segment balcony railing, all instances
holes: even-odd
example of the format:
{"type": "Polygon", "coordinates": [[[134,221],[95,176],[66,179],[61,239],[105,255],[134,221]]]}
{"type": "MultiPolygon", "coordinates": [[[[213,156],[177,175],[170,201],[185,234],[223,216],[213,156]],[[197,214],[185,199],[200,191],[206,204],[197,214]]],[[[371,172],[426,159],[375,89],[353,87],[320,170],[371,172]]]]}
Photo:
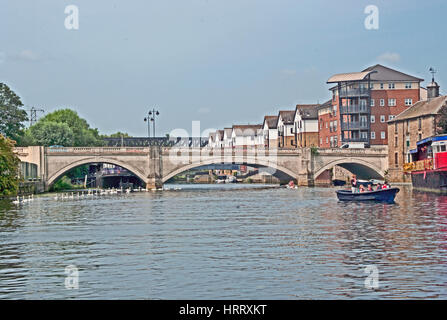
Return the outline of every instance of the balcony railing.
{"type": "Polygon", "coordinates": [[[369,142],[368,139],[369,138],[346,138],[342,140],[343,143],[350,142],[365,142],[365,143],[369,142]]]}
{"type": "Polygon", "coordinates": [[[366,88],[358,88],[354,89],[341,89],[340,96],[341,97],[350,97],[365,96],[369,96],[370,92],[370,90],[366,88]]]}
{"type": "Polygon", "coordinates": [[[369,110],[366,105],[352,105],[348,106],[341,106],[340,109],[340,113],[343,114],[352,114],[365,113],[369,113],[369,110]]]}
{"type": "Polygon", "coordinates": [[[345,122],[341,123],[341,129],[344,130],[358,130],[365,129],[365,130],[369,129],[369,123],[367,122],[345,122]]]}

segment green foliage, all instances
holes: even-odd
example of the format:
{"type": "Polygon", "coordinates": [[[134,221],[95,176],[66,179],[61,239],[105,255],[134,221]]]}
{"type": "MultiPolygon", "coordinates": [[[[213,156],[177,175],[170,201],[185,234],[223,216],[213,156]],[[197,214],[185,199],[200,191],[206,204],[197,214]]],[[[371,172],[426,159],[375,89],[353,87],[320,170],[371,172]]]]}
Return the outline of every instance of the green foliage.
{"type": "Polygon", "coordinates": [[[108,135],[101,135],[102,138],[119,138],[124,137],[122,138],[127,138],[132,137],[129,134],[120,132],[119,130],[118,132],[108,135]]]}
{"type": "Polygon", "coordinates": [[[0,83],[0,133],[9,138],[17,141],[24,133],[23,129],[24,127],[24,122],[28,120],[26,111],[22,109],[23,105],[19,97],[4,83],[0,83]]]}
{"type": "Polygon", "coordinates": [[[311,154],[314,155],[318,155],[319,153],[318,148],[316,146],[312,146],[311,149],[311,154]]]}
{"type": "Polygon", "coordinates": [[[77,179],[84,178],[86,174],[87,176],[88,174],[89,170],[89,165],[84,165],[71,169],[66,175],[71,179],[77,179]]]}
{"type": "Polygon", "coordinates": [[[16,194],[18,189],[18,176],[19,160],[17,156],[13,153],[14,141],[7,138],[0,134],[0,195],[8,196],[16,194]]]}
{"type": "Polygon", "coordinates": [[[75,187],[71,184],[71,180],[69,177],[65,176],[62,177],[62,178],[55,182],[51,188],[50,187],[50,191],[54,192],[55,191],[70,190],[74,188],[75,187]]]}
{"type": "Polygon", "coordinates": [[[53,112],[40,119],[37,123],[28,129],[25,136],[27,144],[43,145],[47,146],[51,145],[76,146],[102,146],[103,142],[96,128],[95,129],[91,128],[85,119],[80,118],[76,112],[70,109],[62,109],[53,112]]]}
{"type": "Polygon", "coordinates": [[[57,145],[68,146],[72,146],[74,143],[74,136],[73,132],[69,126],[65,123],[61,123],[50,121],[38,121],[35,125],[31,126],[27,132],[26,137],[30,137],[33,141],[34,144],[46,146],[57,145]]]}

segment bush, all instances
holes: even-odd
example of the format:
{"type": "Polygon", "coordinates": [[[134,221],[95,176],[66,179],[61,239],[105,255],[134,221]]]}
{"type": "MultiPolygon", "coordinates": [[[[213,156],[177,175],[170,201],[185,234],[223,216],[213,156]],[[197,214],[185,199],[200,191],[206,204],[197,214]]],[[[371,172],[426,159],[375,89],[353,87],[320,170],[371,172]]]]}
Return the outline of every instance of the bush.
{"type": "Polygon", "coordinates": [[[50,191],[57,192],[57,191],[68,190],[75,188],[76,187],[71,184],[71,179],[66,176],[63,176],[62,178],[55,182],[51,188],[50,187],[50,191]]]}

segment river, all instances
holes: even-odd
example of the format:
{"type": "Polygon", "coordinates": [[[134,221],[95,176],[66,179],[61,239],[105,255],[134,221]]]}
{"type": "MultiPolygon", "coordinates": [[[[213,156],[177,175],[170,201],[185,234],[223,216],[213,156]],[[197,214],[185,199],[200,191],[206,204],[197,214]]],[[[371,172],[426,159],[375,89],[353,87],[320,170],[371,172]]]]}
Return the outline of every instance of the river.
{"type": "Polygon", "coordinates": [[[138,192],[129,194],[57,200],[50,194],[43,195],[30,202],[18,205],[0,201],[0,299],[119,299],[364,299],[447,298],[447,197],[413,191],[410,187],[402,187],[394,204],[368,203],[342,203],[337,201],[333,188],[301,188],[297,190],[236,184],[232,185],[167,185],[171,190],[159,192],[138,192]],[[69,265],[76,267],[78,278],[64,272],[69,265]],[[375,287],[370,285],[372,267],[375,271],[375,287]]]}

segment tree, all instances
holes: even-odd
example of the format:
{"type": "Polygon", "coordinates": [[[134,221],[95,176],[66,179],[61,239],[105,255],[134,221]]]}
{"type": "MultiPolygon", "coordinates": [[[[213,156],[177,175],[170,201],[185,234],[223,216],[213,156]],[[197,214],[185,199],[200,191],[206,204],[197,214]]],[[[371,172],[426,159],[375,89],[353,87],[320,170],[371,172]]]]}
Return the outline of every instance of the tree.
{"type": "Polygon", "coordinates": [[[28,120],[26,111],[22,109],[23,105],[19,97],[4,83],[0,83],[0,133],[9,138],[17,141],[24,133],[23,129],[24,127],[24,122],[28,120]]]}
{"type": "Polygon", "coordinates": [[[0,195],[4,195],[9,196],[17,193],[19,180],[18,179],[19,159],[13,152],[15,142],[10,139],[6,138],[0,133],[0,195]]]}
{"type": "Polygon", "coordinates": [[[73,140],[69,144],[65,144],[65,146],[98,146],[103,144],[101,137],[100,137],[97,129],[91,128],[85,119],[79,117],[76,111],[69,109],[61,109],[48,114],[37,122],[54,122],[58,123],[65,124],[70,128],[72,132],[72,136],[73,140]]]}
{"type": "Polygon", "coordinates": [[[65,123],[61,123],[52,121],[38,121],[37,123],[29,128],[26,135],[32,138],[33,144],[47,146],[55,145],[70,146],[74,145],[74,136],[73,132],[69,126],[65,123]]]}
{"type": "Polygon", "coordinates": [[[27,132],[25,139],[29,145],[30,143],[29,139],[31,139],[33,144],[46,145],[81,146],[100,146],[104,144],[96,128],[95,129],[91,128],[85,119],[80,118],[76,112],[70,109],[62,109],[53,112],[40,119],[35,125],[31,126],[27,132]],[[57,130],[57,132],[53,132],[52,129],[57,130]]]}
{"type": "Polygon", "coordinates": [[[100,137],[107,138],[119,138],[123,137],[124,138],[130,138],[131,136],[127,133],[123,133],[119,131],[118,132],[108,135],[103,135],[100,137]]]}

